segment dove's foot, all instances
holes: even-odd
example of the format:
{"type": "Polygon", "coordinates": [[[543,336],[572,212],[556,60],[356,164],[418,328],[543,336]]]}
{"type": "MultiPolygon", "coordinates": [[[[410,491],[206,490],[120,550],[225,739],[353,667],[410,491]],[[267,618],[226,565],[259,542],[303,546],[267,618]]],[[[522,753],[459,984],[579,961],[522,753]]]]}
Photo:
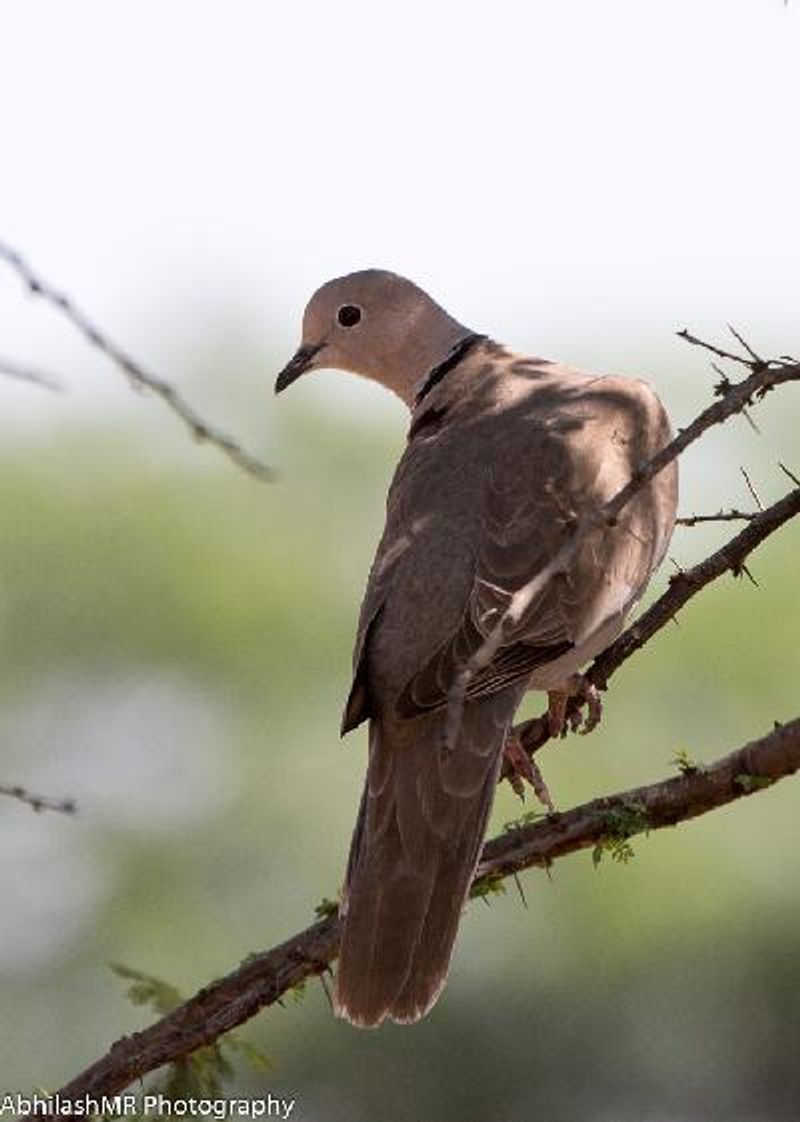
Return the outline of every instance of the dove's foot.
{"type": "Polygon", "coordinates": [[[599,690],[582,675],[574,674],[565,684],[563,689],[548,692],[548,726],[551,737],[557,738],[565,735],[568,728],[572,731],[584,735],[596,728],[602,718],[602,703],[599,690]],[[578,701],[567,719],[567,712],[570,701],[574,698],[578,701]],[[586,705],[586,713],[581,712],[586,705]]]}
{"type": "Polygon", "coordinates": [[[509,733],[506,739],[504,747],[504,755],[509,771],[508,779],[515,793],[524,801],[525,781],[530,784],[539,800],[550,812],[554,812],[554,806],[546,783],[537,764],[527,753],[516,735],[509,733]]]}

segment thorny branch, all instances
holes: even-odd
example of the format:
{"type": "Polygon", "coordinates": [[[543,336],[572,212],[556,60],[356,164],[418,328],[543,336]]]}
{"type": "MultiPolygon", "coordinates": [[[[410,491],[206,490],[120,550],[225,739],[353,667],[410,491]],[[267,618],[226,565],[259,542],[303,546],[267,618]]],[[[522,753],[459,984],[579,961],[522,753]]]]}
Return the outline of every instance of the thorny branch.
{"type": "MultiPolygon", "coordinates": [[[[800,769],[800,719],[795,719],[711,764],[684,766],[682,775],[592,801],[562,814],[552,814],[532,825],[516,826],[486,843],[473,885],[473,894],[484,894],[504,878],[532,867],[546,867],[561,856],[602,843],[613,831],[613,815],[628,814],[637,824],[626,836],[670,826],[747,796],[800,769]]],[[[271,950],[249,957],[231,973],[205,987],[192,998],[143,1031],[116,1041],[107,1054],[59,1090],[61,1100],[120,1092],[141,1077],[208,1044],[276,1002],[291,988],[328,970],[338,951],[338,917],[330,914],[271,950]]]]}
{"type": "Polygon", "coordinates": [[[682,764],[680,776],[598,799],[560,814],[550,814],[543,822],[511,829],[486,843],[473,885],[473,894],[485,884],[534,866],[545,867],[556,858],[597,844],[610,834],[608,811],[636,807],[640,827],[628,836],[679,824],[762,789],[800,770],[800,721],[799,717],[784,724],[776,723],[772,731],[708,765],[682,764]]]}
{"type": "Polygon", "coordinates": [[[737,355],[701,341],[686,331],[679,332],[680,337],[723,358],[746,366],[751,372],[743,381],[734,384],[725,375],[714,390],[719,399],[706,408],[690,425],[680,431],[670,443],[643,465],[625,486],[599,510],[586,513],[577,521],[564,544],[544,567],[528,582],[514,593],[500,618],[457,677],[448,700],[447,731],[448,743],[455,744],[468,687],[471,679],[491,662],[505,638],[522,617],[537,595],[557,574],[564,572],[585,539],[600,527],[614,525],[620,513],[634,495],[710,428],[741,412],[755,400],[760,400],[777,385],[791,381],[800,381],[800,364],[788,356],[774,360],[763,360],[731,329],[737,339],[746,349],[747,357],[737,355]]]}
{"type": "MultiPolygon", "coordinates": [[[[605,690],[612,675],[663,627],[674,619],[686,603],[710,583],[729,572],[738,577],[744,570],[746,560],[757,546],[792,518],[800,514],[800,483],[796,488],[765,510],[754,516],[743,530],[714,553],[691,568],[679,571],[670,578],[668,589],[609,646],[596,658],[585,674],[585,678],[598,689],[605,690]]],[[[545,715],[520,723],[514,730],[527,752],[532,755],[550,739],[548,722],[545,715]]],[[[567,718],[577,713],[581,701],[573,698],[567,709],[567,718]]],[[[500,778],[508,777],[505,769],[500,778]]]]}
{"type": "Polygon", "coordinates": [[[36,812],[51,811],[71,815],[76,813],[77,805],[74,799],[68,798],[58,798],[34,793],[19,785],[10,786],[6,785],[0,785],[0,796],[13,798],[27,805],[36,812]]]}
{"type": "Polygon", "coordinates": [[[84,337],[91,345],[99,350],[121,370],[135,389],[152,393],[162,400],[171,411],[180,418],[198,442],[206,442],[217,447],[245,472],[260,480],[271,481],[275,473],[260,460],[242,448],[235,440],[207,422],[188,404],[170,383],[147,370],[94,323],[70,298],[43,279],[16,250],[0,241],[0,260],[4,260],[16,273],[31,294],[38,297],[62,314],[84,337]]]}
{"type": "MultiPolygon", "coordinates": [[[[507,877],[534,866],[546,867],[556,858],[603,842],[622,813],[637,824],[629,833],[655,830],[684,821],[741,798],[800,770],[800,721],[798,717],[709,765],[682,763],[680,776],[597,800],[529,825],[516,826],[486,843],[473,886],[473,895],[483,895],[507,877]]],[[[338,918],[330,914],[271,950],[250,956],[235,971],[203,988],[197,995],[145,1030],[121,1039],[99,1060],[58,1091],[63,1100],[89,1094],[114,1094],[161,1066],[182,1059],[280,1000],[283,994],[309,977],[324,975],[338,953],[338,918]]],[[[740,575],[752,550],[800,512],[800,479],[780,465],[796,487],[772,506],[747,518],[747,526],[721,548],[693,568],[675,573],[666,592],[595,660],[585,676],[603,690],[614,672],[676,615],[703,588],[727,572],[740,575]]],[[[800,376],[796,363],[791,372],[785,367],[760,369],[738,386],[726,389],[722,400],[707,410],[644,470],[649,478],[702,432],[772,386],[800,376]]],[[[532,753],[549,738],[543,717],[517,725],[515,731],[532,753]]]]}

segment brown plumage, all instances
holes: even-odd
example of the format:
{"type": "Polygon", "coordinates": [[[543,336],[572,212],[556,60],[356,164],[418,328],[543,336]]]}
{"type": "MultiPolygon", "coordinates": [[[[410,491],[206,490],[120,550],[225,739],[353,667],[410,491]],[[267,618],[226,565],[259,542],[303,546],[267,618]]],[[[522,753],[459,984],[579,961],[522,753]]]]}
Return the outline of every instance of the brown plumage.
{"type": "Polygon", "coordinates": [[[562,364],[520,356],[461,326],[410,281],[371,269],[329,282],[314,295],[305,313],[302,346],[275,386],[281,390],[309,368],[335,366],[375,379],[397,393],[412,411],[409,439],[388,494],[386,524],[364,596],[355,648],[353,685],[345,711],[343,733],[369,719],[369,763],[341,901],[342,941],[335,1002],[338,1014],[361,1026],[416,1021],[430,1009],[445,982],[457,927],[484,836],[507,732],[525,689],[563,690],[573,674],[614,638],[665,553],[674,522],[678,483],[674,463],[638,492],[613,527],[594,533],[579,547],[567,572],[546,584],[492,661],[470,683],[455,744],[444,735],[447,704],[457,673],[489,634],[513,593],[531,579],[565,542],[576,519],[610,499],[670,437],[669,421],[653,390],[642,380],[587,375],[562,364]]]}

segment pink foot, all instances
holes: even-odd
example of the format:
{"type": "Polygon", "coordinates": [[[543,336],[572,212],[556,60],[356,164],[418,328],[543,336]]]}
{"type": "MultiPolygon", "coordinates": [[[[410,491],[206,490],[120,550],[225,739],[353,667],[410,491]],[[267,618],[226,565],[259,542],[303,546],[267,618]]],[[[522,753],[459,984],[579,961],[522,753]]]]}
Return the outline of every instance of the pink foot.
{"type": "Polygon", "coordinates": [[[557,738],[566,735],[567,729],[585,735],[595,729],[600,722],[602,715],[602,703],[599,690],[580,674],[574,674],[565,684],[564,688],[548,692],[548,725],[551,737],[557,738]],[[586,709],[585,715],[582,711],[585,705],[586,709]],[[570,704],[575,699],[577,704],[570,704]]]}

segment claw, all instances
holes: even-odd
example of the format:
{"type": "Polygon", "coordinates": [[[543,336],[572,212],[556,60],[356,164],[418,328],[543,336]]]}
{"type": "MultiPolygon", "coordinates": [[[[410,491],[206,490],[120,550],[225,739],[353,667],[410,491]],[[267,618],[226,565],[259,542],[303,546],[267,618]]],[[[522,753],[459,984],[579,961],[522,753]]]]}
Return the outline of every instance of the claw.
{"type": "Polygon", "coordinates": [[[523,747],[518,737],[510,733],[506,739],[504,747],[504,754],[510,769],[509,781],[516,794],[524,801],[525,781],[529,783],[540,802],[552,813],[555,809],[546,783],[537,764],[528,754],[523,747]]]}
{"type": "Polygon", "coordinates": [[[601,721],[603,709],[601,696],[597,688],[586,680],[582,678],[581,699],[587,708],[582,727],[578,730],[581,735],[585,735],[593,731],[601,721]]]}

